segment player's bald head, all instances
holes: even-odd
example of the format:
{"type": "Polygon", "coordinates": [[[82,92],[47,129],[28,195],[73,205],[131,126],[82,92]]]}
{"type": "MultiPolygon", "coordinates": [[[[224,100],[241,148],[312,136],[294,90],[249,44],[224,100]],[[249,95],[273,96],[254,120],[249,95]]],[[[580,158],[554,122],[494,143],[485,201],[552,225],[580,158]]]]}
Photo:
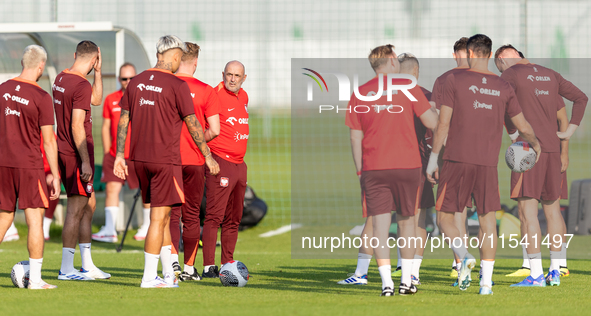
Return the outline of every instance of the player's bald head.
{"type": "Polygon", "coordinates": [[[234,60],[227,63],[224,69],[224,73],[229,73],[227,72],[235,73],[243,75],[245,74],[245,69],[244,65],[240,62],[236,60],[234,60]]]}
{"type": "Polygon", "coordinates": [[[28,69],[33,69],[39,67],[41,63],[45,63],[47,59],[47,54],[44,48],[40,46],[36,45],[30,45],[25,48],[23,53],[22,64],[23,68],[28,69]]]}

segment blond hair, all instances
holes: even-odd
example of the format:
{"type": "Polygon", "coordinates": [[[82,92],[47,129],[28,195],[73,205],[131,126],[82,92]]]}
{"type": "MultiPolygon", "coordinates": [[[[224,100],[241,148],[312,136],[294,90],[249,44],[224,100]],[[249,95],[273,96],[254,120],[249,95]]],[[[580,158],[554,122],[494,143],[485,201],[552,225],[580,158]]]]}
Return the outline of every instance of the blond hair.
{"type": "Polygon", "coordinates": [[[189,42],[185,42],[186,48],[186,50],[183,55],[181,59],[182,62],[188,62],[193,61],[197,58],[198,58],[200,50],[200,46],[194,43],[189,42]]]}
{"type": "Polygon", "coordinates": [[[36,68],[41,63],[47,61],[47,54],[44,48],[38,45],[28,45],[23,52],[23,56],[22,60],[24,69],[29,69],[36,68]]]}

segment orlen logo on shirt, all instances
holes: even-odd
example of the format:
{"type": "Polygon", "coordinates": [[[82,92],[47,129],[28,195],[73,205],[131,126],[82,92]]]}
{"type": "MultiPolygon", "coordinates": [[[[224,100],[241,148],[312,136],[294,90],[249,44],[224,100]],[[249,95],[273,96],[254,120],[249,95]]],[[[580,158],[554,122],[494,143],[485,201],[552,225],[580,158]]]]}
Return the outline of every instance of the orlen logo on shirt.
{"type": "Polygon", "coordinates": [[[5,93],[3,96],[7,102],[9,99],[11,100],[24,105],[28,105],[29,104],[29,100],[13,95],[12,97],[9,93],[5,93]]]}
{"type": "Polygon", "coordinates": [[[225,121],[233,126],[234,126],[234,122],[238,121],[239,124],[248,124],[248,118],[241,118],[237,119],[234,117],[230,117],[225,121]]]}
{"type": "Polygon", "coordinates": [[[500,96],[500,91],[498,90],[483,88],[478,88],[477,86],[473,85],[469,87],[469,90],[476,94],[476,92],[480,92],[480,94],[482,94],[494,96],[500,96]]]}
{"type": "Polygon", "coordinates": [[[141,90],[139,91],[143,91],[143,89],[146,89],[148,91],[153,91],[159,93],[161,93],[163,88],[151,85],[146,85],[142,83],[141,83],[137,85],[137,88],[141,90]]]}
{"type": "Polygon", "coordinates": [[[537,96],[544,95],[549,95],[549,91],[543,90],[538,90],[536,87],[535,91],[535,95],[537,96]]]}
{"type": "MultiPolygon", "coordinates": [[[[55,91],[62,92],[60,93],[65,93],[65,88],[58,86],[54,84],[53,83],[52,89],[55,91]]],[[[60,80],[61,82],[61,77],[60,80]]]]}
{"type": "Polygon", "coordinates": [[[538,76],[528,75],[527,79],[533,81],[531,82],[538,81],[551,81],[551,78],[547,76],[538,76]]]}
{"type": "Polygon", "coordinates": [[[143,98],[140,98],[139,104],[140,106],[147,105],[155,105],[155,102],[150,100],[147,100],[143,98]]]}
{"type": "Polygon", "coordinates": [[[249,134],[242,134],[238,132],[236,132],[234,136],[234,140],[237,142],[241,140],[248,140],[249,136],[249,134]]]}

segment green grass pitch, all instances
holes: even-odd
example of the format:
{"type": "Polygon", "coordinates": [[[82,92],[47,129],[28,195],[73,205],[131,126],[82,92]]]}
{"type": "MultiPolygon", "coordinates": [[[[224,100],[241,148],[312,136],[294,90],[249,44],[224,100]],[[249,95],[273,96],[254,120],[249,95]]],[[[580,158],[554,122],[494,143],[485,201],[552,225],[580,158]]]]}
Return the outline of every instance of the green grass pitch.
{"type": "MultiPolygon", "coordinates": [[[[355,269],[356,260],[291,260],[289,233],[268,238],[259,238],[258,234],[268,231],[269,227],[258,227],[240,233],[235,258],[244,262],[250,270],[251,278],[245,288],[224,288],[217,279],[181,283],[178,289],[141,289],[139,285],[143,269],[143,243],[134,241],[129,233],[123,253],[115,253],[116,244],[93,243],[93,259],[97,265],[114,276],[109,280],[80,282],[72,281],[58,281],[57,276],[61,260],[61,239],[56,228],[52,232],[52,239],[46,243],[42,278],[59,287],[55,290],[35,291],[14,288],[10,279],[10,270],[15,263],[28,258],[26,247],[26,226],[18,225],[22,240],[2,244],[0,252],[0,292],[2,296],[0,315],[181,315],[185,314],[216,315],[350,315],[392,313],[455,315],[459,312],[473,315],[532,314],[573,315],[586,314],[591,307],[589,284],[591,280],[591,260],[569,260],[570,276],[562,279],[560,287],[510,289],[509,285],[521,279],[503,277],[520,266],[521,259],[500,259],[496,261],[493,279],[496,283],[493,296],[482,297],[477,295],[478,287],[475,282],[465,293],[450,286],[454,280],[449,277],[451,259],[427,259],[422,262],[420,291],[414,296],[379,297],[381,285],[375,261],[370,266],[368,286],[342,286],[335,283],[355,269]]],[[[577,248],[578,256],[589,257],[589,248],[577,248]]],[[[199,251],[195,267],[201,267],[202,259],[199,251]]],[[[80,267],[80,257],[77,251],[75,265],[80,267]]],[[[589,237],[575,237],[588,244],[589,237]]],[[[544,266],[548,268],[549,260],[544,260],[544,266]]],[[[477,269],[471,277],[477,279],[477,269]]]]}

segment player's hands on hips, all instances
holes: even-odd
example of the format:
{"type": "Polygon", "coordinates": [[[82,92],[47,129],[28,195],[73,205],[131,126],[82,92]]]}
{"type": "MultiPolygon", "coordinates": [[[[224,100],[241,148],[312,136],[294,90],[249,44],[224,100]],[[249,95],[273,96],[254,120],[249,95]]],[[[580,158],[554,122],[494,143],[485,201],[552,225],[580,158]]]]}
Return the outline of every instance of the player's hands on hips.
{"type": "Polygon", "coordinates": [[[567,170],[569,163],[569,159],[568,152],[562,152],[561,155],[561,173],[563,173],[567,170]]]}
{"type": "Polygon", "coordinates": [[[220,169],[220,168],[218,164],[213,158],[210,153],[210,155],[205,159],[205,161],[211,175],[216,175],[219,173],[220,169]]]}
{"type": "Polygon", "coordinates": [[[91,162],[82,162],[81,172],[80,177],[84,182],[88,182],[91,180],[92,176],[92,169],[90,163],[91,162]]]}
{"type": "Polygon", "coordinates": [[[433,184],[436,184],[436,179],[439,179],[438,166],[438,158],[439,154],[431,153],[426,170],[427,180],[433,184]]]}
{"type": "Polygon", "coordinates": [[[100,47],[98,47],[98,57],[96,63],[95,62],[94,68],[95,72],[101,72],[102,64],[102,58],[101,54],[100,47]]]}
{"type": "Polygon", "coordinates": [[[114,163],[114,174],[121,179],[125,180],[127,175],[128,175],[128,166],[127,166],[124,158],[118,155],[117,156],[114,163]]]}
{"type": "Polygon", "coordinates": [[[566,131],[564,132],[557,132],[558,137],[562,140],[569,140],[576,130],[578,126],[574,124],[569,124],[566,131]]]}

